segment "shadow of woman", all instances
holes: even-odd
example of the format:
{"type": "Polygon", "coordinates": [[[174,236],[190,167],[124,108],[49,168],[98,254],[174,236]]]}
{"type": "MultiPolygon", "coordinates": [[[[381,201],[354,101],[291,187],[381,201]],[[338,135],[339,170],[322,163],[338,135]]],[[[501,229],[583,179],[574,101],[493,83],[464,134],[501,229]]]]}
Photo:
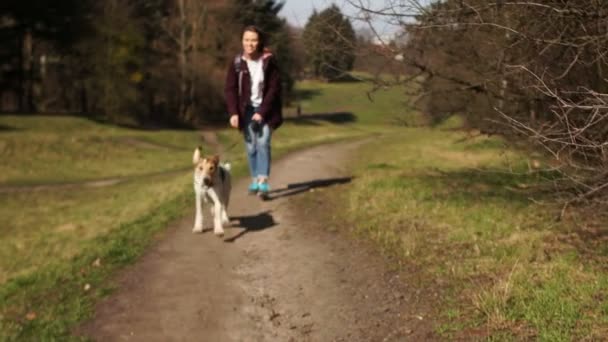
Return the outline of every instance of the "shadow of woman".
{"type": "Polygon", "coordinates": [[[337,178],[321,179],[298,183],[289,184],[284,188],[274,190],[269,193],[268,200],[272,200],[277,199],[283,197],[292,196],[302,192],[304,192],[314,188],[328,187],[333,185],[349,183],[354,178],[350,177],[343,177],[341,178],[337,178]]]}

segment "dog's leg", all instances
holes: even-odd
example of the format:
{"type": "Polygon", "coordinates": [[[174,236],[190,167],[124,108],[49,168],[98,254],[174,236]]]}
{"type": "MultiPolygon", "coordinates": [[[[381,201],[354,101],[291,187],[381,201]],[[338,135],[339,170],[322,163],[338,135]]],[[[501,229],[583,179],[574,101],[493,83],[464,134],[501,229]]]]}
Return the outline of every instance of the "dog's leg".
{"type": "Polygon", "coordinates": [[[221,208],[221,215],[222,223],[224,224],[228,224],[229,222],[230,221],[226,211],[226,206],[222,205],[221,208]]]}
{"type": "Polygon", "coordinates": [[[228,224],[230,220],[227,214],[227,209],[229,205],[231,188],[231,179],[230,174],[227,174],[225,182],[224,181],[223,195],[222,216],[222,220],[224,224],[228,224]]]}
{"type": "Polygon", "coordinates": [[[194,226],[192,231],[195,233],[199,233],[203,231],[203,219],[201,197],[202,197],[200,191],[195,191],[195,196],[196,208],[195,221],[194,226]]]}
{"type": "Polygon", "coordinates": [[[214,234],[220,237],[224,235],[224,231],[222,226],[221,211],[222,205],[220,200],[214,189],[210,189],[208,193],[212,200],[213,201],[214,215],[213,220],[214,218],[214,234]]]}

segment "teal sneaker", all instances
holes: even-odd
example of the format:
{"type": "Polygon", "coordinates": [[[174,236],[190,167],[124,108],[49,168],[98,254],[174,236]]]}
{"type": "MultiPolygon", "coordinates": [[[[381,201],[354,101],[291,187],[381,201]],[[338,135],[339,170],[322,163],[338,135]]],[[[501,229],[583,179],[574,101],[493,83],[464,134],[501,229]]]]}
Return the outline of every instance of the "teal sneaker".
{"type": "Polygon", "coordinates": [[[261,183],[259,184],[258,185],[258,194],[261,198],[266,199],[268,198],[268,194],[270,189],[268,183],[261,183]]]}
{"type": "Polygon", "coordinates": [[[252,194],[257,194],[259,190],[259,186],[257,182],[253,182],[249,185],[248,189],[248,193],[254,195],[252,194]]]}

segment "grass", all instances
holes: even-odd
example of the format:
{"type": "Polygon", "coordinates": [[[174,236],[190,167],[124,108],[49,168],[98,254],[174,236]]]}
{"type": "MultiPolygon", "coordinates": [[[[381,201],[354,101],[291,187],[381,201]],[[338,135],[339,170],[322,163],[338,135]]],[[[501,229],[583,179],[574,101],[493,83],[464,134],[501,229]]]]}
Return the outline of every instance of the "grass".
{"type": "Polygon", "coordinates": [[[163,231],[169,223],[184,214],[184,207],[191,197],[182,192],[152,210],[146,215],[116,227],[106,234],[99,234],[94,238],[80,242],[81,251],[66,261],[52,255],[43,266],[26,274],[12,279],[0,286],[0,340],[15,341],[28,341],[79,340],[71,334],[70,328],[83,319],[90,317],[95,300],[108,294],[112,288],[105,280],[117,269],[134,261],[144,250],[156,235],[163,231]]]}
{"type": "Polygon", "coordinates": [[[398,135],[390,134],[376,140],[360,152],[355,165],[355,179],[341,200],[344,218],[358,235],[372,239],[385,254],[395,257],[404,264],[415,265],[425,273],[429,286],[439,283],[445,284],[445,303],[440,312],[441,322],[436,331],[448,338],[473,338],[479,330],[487,340],[510,340],[533,339],[544,341],[565,341],[598,338],[608,330],[608,311],[598,298],[604,298],[608,289],[606,273],[580,256],[576,248],[560,239],[570,229],[569,223],[555,221],[559,208],[539,202],[547,195],[535,190],[535,185],[552,177],[551,173],[529,172],[527,158],[522,152],[506,149],[500,138],[480,136],[467,139],[463,132],[426,128],[403,128],[398,135]]]}
{"type": "Polygon", "coordinates": [[[112,186],[66,188],[0,193],[0,216],[4,220],[0,230],[0,340],[69,340],[69,329],[76,322],[90,315],[94,300],[105,293],[104,279],[117,269],[134,260],[154,236],[160,232],[173,220],[181,216],[190,196],[190,178],[186,172],[165,172],[189,167],[193,148],[201,143],[197,132],[167,130],[145,131],[100,124],[83,118],[60,116],[0,116],[0,154],[7,163],[0,164],[0,186],[67,183],[116,177],[134,177],[112,186]],[[82,290],[85,283],[93,288],[89,291],[82,290]],[[157,174],[140,178],[132,176],[157,174]]]}
{"type": "MultiPolygon", "coordinates": [[[[302,116],[318,114],[326,114],[326,119],[332,119],[331,114],[339,113],[352,114],[352,116],[345,115],[341,117],[333,115],[335,119],[358,124],[363,129],[377,128],[383,131],[387,129],[387,125],[419,125],[424,123],[424,119],[407,109],[403,87],[380,88],[374,91],[373,86],[365,82],[349,82],[327,83],[309,80],[298,83],[294,105],[300,104],[302,116]]],[[[295,108],[288,108],[287,113],[293,115],[295,108]]]]}
{"type": "Polygon", "coordinates": [[[0,185],[15,185],[75,182],[103,178],[122,177],[174,170],[189,166],[193,147],[201,143],[197,132],[182,130],[169,130],[151,131],[137,130],[101,124],[84,118],[61,116],[0,116],[0,126],[5,127],[0,133],[0,158],[8,162],[0,163],[0,185]]]}
{"type": "Polygon", "coordinates": [[[177,176],[159,176],[152,179],[145,179],[126,183],[116,186],[64,191],[43,191],[14,193],[0,196],[0,215],[6,220],[2,232],[4,237],[0,241],[0,284],[5,283],[7,279],[25,275],[58,259],[68,259],[80,253],[89,240],[108,233],[113,229],[144,216],[162,204],[171,200],[173,195],[188,191],[189,175],[184,172],[177,176]]]}

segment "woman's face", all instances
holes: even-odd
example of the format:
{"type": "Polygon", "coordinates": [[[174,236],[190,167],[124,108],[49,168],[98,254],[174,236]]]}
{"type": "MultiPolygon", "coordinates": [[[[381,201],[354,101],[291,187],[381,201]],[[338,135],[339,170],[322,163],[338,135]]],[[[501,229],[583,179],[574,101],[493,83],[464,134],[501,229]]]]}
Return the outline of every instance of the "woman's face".
{"type": "Polygon", "coordinates": [[[248,55],[254,55],[258,50],[259,41],[259,37],[257,33],[255,32],[249,31],[245,31],[242,39],[243,51],[248,55]]]}

